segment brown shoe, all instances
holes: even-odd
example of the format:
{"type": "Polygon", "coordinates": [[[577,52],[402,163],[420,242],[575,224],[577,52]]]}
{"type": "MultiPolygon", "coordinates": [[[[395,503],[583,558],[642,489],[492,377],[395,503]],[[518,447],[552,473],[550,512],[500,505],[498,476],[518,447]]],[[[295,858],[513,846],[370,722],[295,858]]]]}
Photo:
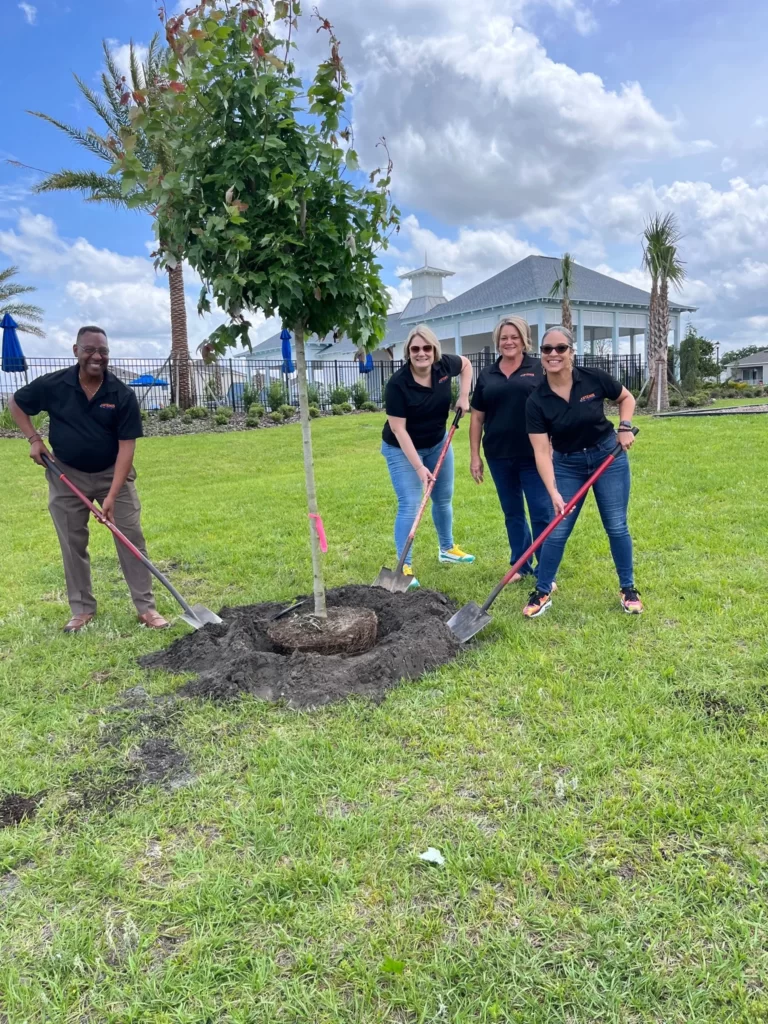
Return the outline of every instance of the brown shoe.
{"type": "Polygon", "coordinates": [[[63,632],[68,633],[73,633],[81,631],[94,617],[95,613],[86,613],[84,614],[74,615],[63,629],[63,632]]]}
{"type": "Polygon", "coordinates": [[[166,620],[155,610],[151,610],[138,616],[138,621],[145,626],[152,629],[164,629],[170,627],[170,623],[166,620]]]}

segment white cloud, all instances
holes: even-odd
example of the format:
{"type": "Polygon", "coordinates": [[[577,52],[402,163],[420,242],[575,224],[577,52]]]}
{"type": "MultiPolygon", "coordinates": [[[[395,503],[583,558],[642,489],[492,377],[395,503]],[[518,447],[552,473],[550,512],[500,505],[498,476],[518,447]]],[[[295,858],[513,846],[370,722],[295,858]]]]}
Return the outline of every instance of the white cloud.
{"type": "MultiPolygon", "coordinates": [[[[106,41],[109,47],[119,71],[130,80],[130,44],[121,44],[119,40],[112,38],[106,41]]],[[[138,44],[134,43],[134,52],[140,64],[146,60],[148,53],[148,47],[143,44],[138,44]]]]}
{"type": "MultiPolygon", "coordinates": [[[[170,350],[170,320],[168,288],[165,274],[155,271],[150,259],[137,256],[126,256],[108,249],[98,248],[83,238],[72,240],[61,238],[51,218],[23,210],[14,229],[0,231],[0,252],[20,268],[20,280],[39,289],[33,300],[45,310],[46,340],[25,339],[25,350],[30,355],[47,355],[69,352],[78,327],[84,323],[97,323],[108,332],[114,357],[141,356],[165,358],[170,350]]],[[[190,270],[186,276],[189,339],[192,352],[224,318],[220,312],[200,319],[195,306],[200,279],[190,270]]],[[[274,322],[266,324],[263,315],[252,316],[254,344],[275,331],[274,322]]]]}
{"type": "Polygon", "coordinates": [[[37,20],[37,8],[34,6],[26,2],[22,2],[18,4],[18,8],[23,12],[26,22],[30,25],[35,25],[37,20]]]}
{"type": "Polygon", "coordinates": [[[728,173],[734,170],[739,165],[735,159],[729,157],[725,157],[721,162],[721,171],[728,173]]]}
{"type": "Polygon", "coordinates": [[[705,148],[708,143],[683,143],[679,124],[656,110],[636,81],[611,91],[597,74],[581,73],[549,56],[535,34],[521,21],[533,6],[553,8],[560,15],[585,17],[591,8],[557,0],[535,4],[505,0],[481,0],[471,5],[447,5],[436,0],[394,1],[385,5],[361,5],[353,0],[331,0],[328,13],[343,40],[353,40],[343,51],[355,88],[353,118],[362,160],[375,160],[375,141],[383,134],[387,139],[395,165],[394,188],[398,199],[454,224],[486,218],[507,219],[576,200],[601,172],[623,163],[705,148]]]}

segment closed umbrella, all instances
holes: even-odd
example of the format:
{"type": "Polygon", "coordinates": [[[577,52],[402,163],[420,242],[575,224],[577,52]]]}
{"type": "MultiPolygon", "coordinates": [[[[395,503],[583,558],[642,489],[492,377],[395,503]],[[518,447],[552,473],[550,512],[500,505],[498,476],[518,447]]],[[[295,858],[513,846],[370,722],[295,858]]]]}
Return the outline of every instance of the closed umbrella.
{"type": "Polygon", "coordinates": [[[358,357],[359,367],[359,372],[363,374],[371,373],[374,369],[374,365],[371,352],[368,352],[364,361],[362,356],[358,357]]]}
{"type": "Polygon", "coordinates": [[[8,373],[24,373],[26,379],[27,365],[18,337],[17,330],[18,325],[10,314],[6,313],[0,323],[3,333],[1,371],[8,373]]]}
{"type": "Polygon", "coordinates": [[[291,374],[295,372],[295,367],[292,360],[291,339],[291,333],[285,328],[281,331],[282,353],[283,364],[282,371],[285,374],[291,374]]]}

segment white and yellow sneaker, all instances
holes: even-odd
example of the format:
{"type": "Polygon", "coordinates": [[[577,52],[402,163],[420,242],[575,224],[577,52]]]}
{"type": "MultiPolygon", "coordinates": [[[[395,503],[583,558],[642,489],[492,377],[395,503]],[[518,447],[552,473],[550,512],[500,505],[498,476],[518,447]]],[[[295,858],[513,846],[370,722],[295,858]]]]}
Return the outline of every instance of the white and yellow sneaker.
{"type": "Polygon", "coordinates": [[[454,545],[451,549],[446,551],[439,550],[439,562],[444,563],[473,563],[476,557],[461,550],[458,545],[454,545]]]}
{"type": "Polygon", "coordinates": [[[404,576],[411,577],[411,581],[408,589],[415,589],[420,587],[418,579],[414,577],[413,570],[410,565],[404,565],[402,571],[404,576]]]}

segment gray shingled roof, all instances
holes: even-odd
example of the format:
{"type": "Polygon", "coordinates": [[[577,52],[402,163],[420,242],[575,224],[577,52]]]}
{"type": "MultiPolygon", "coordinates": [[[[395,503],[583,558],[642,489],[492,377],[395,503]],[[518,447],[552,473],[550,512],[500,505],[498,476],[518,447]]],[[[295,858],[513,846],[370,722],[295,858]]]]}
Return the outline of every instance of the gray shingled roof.
{"type": "MultiPolygon", "coordinates": [[[[431,311],[423,318],[427,321],[472,312],[546,299],[560,271],[560,259],[538,256],[529,256],[450,301],[431,311]]],[[[573,285],[570,292],[571,301],[630,306],[649,306],[649,293],[575,263],[573,270],[573,285]]],[[[670,303],[671,312],[693,311],[694,307],[670,303]]]]}
{"type": "Polygon", "coordinates": [[[761,366],[768,363],[768,350],[764,350],[734,362],[730,365],[733,367],[738,367],[761,366]]]}

